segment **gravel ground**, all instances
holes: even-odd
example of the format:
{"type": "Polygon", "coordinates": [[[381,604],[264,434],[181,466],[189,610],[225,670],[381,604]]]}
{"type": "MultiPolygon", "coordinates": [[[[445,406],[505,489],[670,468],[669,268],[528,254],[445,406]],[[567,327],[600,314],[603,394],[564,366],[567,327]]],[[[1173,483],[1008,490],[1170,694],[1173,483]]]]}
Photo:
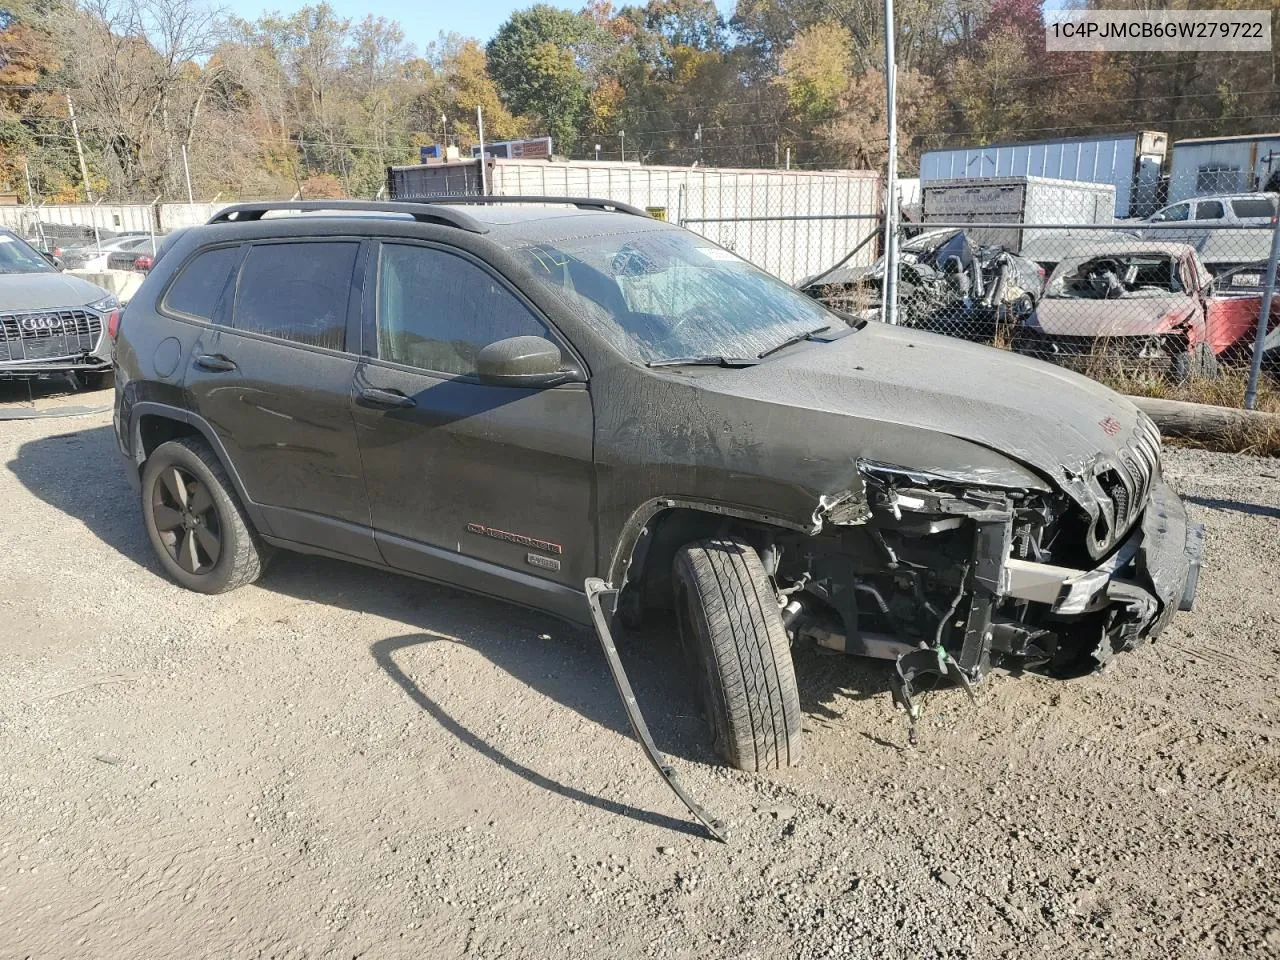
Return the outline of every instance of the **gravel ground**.
{"type": "Polygon", "coordinates": [[[804,765],[776,777],[746,775],[713,766],[663,624],[620,643],[653,728],[696,796],[733,826],[728,845],[705,840],[632,742],[594,637],[553,620],[434,586],[324,560],[283,555],[258,585],[215,599],[183,591],[159,575],[111,440],[108,415],[0,424],[0,623],[0,957],[751,957],[1280,957],[1280,706],[1280,461],[1170,449],[1166,471],[1209,532],[1198,610],[1178,617],[1165,637],[1099,674],[1068,682],[998,673],[980,688],[977,711],[955,690],[932,695],[917,749],[890,705],[884,665],[804,652],[797,658],[808,737],[804,765]]]}

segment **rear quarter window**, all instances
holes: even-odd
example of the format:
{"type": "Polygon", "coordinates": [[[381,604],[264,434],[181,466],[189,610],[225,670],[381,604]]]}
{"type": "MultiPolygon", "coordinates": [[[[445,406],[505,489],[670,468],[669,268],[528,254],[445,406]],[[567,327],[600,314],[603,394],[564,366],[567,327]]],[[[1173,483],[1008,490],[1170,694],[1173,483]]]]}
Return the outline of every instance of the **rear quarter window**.
{"type": "Polygon", "coordinates": [[[241,249],[238,245],[207,250],[199,254],[185,265],[169,288],[164,301],[165,308],[170,311],[212,321],[218,314],[218,308],[228,287],[231,275],[240,258],[241,249]]]}
{"type": "Polygon", "coordinates": [[[256,244],[250,247],[240,272],[231,325],[239,330],[271,336],[302,344],[340,351],[344,349],[347,312],[359,242],[306,242],[256,244]]]}
{"type": "Polygon", "coordinates": [[[1271,218],[1276,210],[1272,200],[1257,198],[1232,199],[1232,207],[1237,218],[1243,219],[1250,218],[1271,218]]]}

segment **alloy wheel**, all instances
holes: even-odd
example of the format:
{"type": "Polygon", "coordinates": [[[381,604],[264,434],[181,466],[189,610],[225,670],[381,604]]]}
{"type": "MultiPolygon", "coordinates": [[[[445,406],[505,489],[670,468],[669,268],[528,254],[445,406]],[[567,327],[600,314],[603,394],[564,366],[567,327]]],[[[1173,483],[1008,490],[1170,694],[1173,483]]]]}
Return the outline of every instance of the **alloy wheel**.
{"type": "Polygon", "coordinates": [[[222,531],[213,497],[207,485],[192,473],[179,465],[168,465],[158,474],[151,496],[153,520],[161,541],[176,564],[186,572],[199,575],[207,573],[216,565],[222,549],[222,531]]]}

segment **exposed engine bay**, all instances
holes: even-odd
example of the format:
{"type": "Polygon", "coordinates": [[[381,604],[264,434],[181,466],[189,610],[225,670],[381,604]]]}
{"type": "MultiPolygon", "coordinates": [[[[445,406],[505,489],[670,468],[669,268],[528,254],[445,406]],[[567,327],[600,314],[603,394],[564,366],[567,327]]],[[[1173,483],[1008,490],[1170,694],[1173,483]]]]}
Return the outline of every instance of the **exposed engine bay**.
{"type": "MultiPolygon", "coordinates": [[[[1175,609],[1189,606],[1194,595],[1201,531],[1188,527],[1179,507],[1174,517],[1162,483],[1153,484],[1147,505],[1121,504],[1127,525],[1106,527],[1101,558],[1098,525],[1065,494],[993,489],[890,466],[860,462],[865,494],[825,503],[815,513],[816,536],[778,537],[763,555],[779,586],[785,622],[795,641],[809,640],[846,653],[897,660],[894,699],[915,719],[917,680],[926,675],[945,676],[967,689],[981,680],[995,662],[1012,661],[1067,673],[1090,669],[1163,628],[1175,609]],[[1175,542],[1176,550],[1155,551],[1153,526],[1175,542]],[[1170,565],[1168,573],[1147,571],[1143,561],[1170,565]]],[[[1110,488],[1113,504],[1127,487],[1117,482],[1110,488]]]]}

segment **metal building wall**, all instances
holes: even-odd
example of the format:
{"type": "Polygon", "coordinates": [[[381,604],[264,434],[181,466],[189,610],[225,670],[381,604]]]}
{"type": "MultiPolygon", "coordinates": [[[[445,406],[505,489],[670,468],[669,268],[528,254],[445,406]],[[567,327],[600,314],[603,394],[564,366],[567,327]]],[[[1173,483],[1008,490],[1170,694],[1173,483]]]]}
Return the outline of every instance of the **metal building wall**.
{"type": "MultiPolygon", "coordinates": [[[[1255,189],[1255,177],[1259,180],[1258,189],[1265,185],[1268,174],[1268,166],[1264,158],[1272,152],[1280,155],[1280,138],[1271,137],[1254,140],[1239,140],[1212,142],[1175,142],[1173,147],[1167,203],[1172,204],[1190,197],[1223,193],[1250,192],[1255,189]],[[1200,176],[1201,167],[1235,167],[1241,172],[1238,178],[1225,174],[1200,176]]],[[[1271,170],[1280,169],[1280,156],[1271,165],[1271,170]]]]}

